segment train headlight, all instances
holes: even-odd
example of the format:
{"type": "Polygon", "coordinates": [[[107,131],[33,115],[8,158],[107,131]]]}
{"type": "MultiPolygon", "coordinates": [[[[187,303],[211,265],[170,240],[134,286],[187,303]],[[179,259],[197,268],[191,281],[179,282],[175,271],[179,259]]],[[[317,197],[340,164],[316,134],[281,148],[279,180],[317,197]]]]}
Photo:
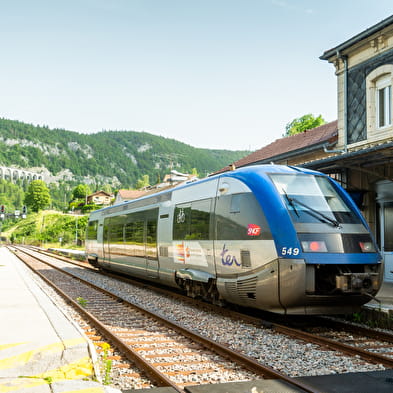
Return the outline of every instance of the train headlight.
{"type": "Polygon", "coordinates": [[[326,252],[328,251],[326,245],[324,241],[301,241],[301,244],[304,252],[326,252]]]}
{"type": "Polygon", "coordinates": [[[374,246],[372,242],[359,242],[359,244],[361,251],[366,253],[369,252],[375,252],[375,250],[374,246]]]}

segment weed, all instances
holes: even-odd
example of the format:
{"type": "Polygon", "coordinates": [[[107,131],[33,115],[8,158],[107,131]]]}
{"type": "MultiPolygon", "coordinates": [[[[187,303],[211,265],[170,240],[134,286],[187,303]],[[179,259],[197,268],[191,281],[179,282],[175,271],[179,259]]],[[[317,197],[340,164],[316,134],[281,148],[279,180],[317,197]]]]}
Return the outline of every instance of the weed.
{"type": "Polygon", "coordinates": [[[111,348],[109,344],[105,342],[100,345],[103,351],[102,364],[102,370],[104,375],[103,380],[103,384],[108,386],[111,382],[111,378],[110,376],[112,368],[112,360],[108,359],[108,355],[111,348]]]}
{"type": "Polygon", "coordinates": [[[87,306],[88,300],[81,297],[77,297],[76,300],[79,305],[84,308],[87,306]]]}
{"type": "Polygon", "coordinates": [[[47,384],[52,384],[53,382],[53,378],[49,376],[47,377],[43,377],[43,378],[39,376],[25,376],[21,375],[23,376],[18,376],[18,378],[27,378],[36,379],[40,379],[44,380],[47,384]]]}
{"type": "Polygon", "coordinates": [[[357,313],[353,313],[352,316],[353,323],[354,322],[360,323],[362,320],[361,313],[355,312],[357,313]]]}

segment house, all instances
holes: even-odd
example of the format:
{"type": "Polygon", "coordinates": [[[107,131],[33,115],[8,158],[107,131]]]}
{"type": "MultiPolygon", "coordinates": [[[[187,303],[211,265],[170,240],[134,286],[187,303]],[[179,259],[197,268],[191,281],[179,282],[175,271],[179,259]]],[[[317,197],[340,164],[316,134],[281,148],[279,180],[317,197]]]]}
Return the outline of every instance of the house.
{"type": "Polygon", "coordinates": [[[232,164],[236,166],[252,165],[270,162],[297,165],[327,173],[343,185],[358,204],[375,235],[385,260],[385,280],[393,281],[393,121],[392,117],[393,97],[392,91],[393,79],[393,15],[331,49],[325,51],[320,58],[334,65],[337,81],[337,93],[338,117],[336,121],[291,137],[280,139],[232,164]]]}
{"type": "Polygon", "coordinates": [[[131,200],[136,199],[145,195],[146,195],[146,191],[144,190],[134,190],[120,189],[117,194],[115,200],[114,205],[131,200]]]}
{"type": "Polygon", "coordinates": [[[163,182],[152,186],[147,187],[141,190],[124,190],[126,189],[119,190],[116,196],[114,204],[117,204],[149,195],[174,187],[188,181],[195,181],[197,176],[186,174],[184,174],[174,170],[172,170],[170,174],[165,175],[163,182]]]}
{"type": "Polygon", "coordinates": [[[101,190],[89,195],[86,197],[87,204],[105,205],[109,205],[111,204],[111,200],[114,196],[104,191],[101,190]]]}

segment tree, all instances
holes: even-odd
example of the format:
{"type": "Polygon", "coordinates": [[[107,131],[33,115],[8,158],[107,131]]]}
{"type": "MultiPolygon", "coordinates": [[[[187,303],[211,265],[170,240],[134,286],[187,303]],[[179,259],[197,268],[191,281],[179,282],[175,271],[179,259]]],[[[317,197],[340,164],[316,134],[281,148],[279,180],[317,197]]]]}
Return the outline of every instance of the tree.
{"type": "Polygon", "coordinates": [[[286,125],[286,131],[283,137],[294,135],[317,127],[326,123],[321,114],[317,117],[315,117],[311,114],[306,114],[299,118],[294,119],[294,120],[286,125]]]}
{"type": "Polygon", "coordinates": [[[25,196],[24,202],[32,211],[37,212],[44,209],[50,205],[51,199],[49,190],[44,181],[40,180],[33,180],[29,185],[28,189],[25,196]]]}
{"type": "Polygon", "coordinates": [[[141,179],[138,179],[137,183],[136,184],[136,189],[141,189],[145,187],[149,186],[149,175],[143,175],[141,179]]]}
{"type": "Polygon", "coordinates": [[[112,186],[109,184],[104,184],[103,186],[102,184],[101,190],[102,190],[110,194],[112,194],[112,186]]]}
{"type": "Polygon", "coordinates": [[[72,196],[74,200],[81,199],[85,200],[88,195],[91,194],[91,191],[89,186],[85,184],[80,184],[74,188],[72,192],[72,196]]]}

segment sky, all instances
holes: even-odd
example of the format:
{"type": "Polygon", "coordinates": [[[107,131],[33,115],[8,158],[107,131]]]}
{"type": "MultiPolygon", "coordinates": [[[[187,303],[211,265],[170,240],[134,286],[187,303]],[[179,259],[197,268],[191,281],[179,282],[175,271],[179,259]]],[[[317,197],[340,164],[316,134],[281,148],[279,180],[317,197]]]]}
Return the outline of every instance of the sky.
{"type": "Polygon", "coordinates": [[[59,128],[82,133],[92,133],[108,130],[144,131],[183,142],[195,147],[236,150],[256,150],[283,136],[286,124],[305,114],[322,115],[327,122],[337,119],[337,96],[335,71],[332,64],[319,59],[323,52],[342,43],[393,14],[393,0],[82,0],[0,0],[0,117],[52,128],[59,128]]]}

